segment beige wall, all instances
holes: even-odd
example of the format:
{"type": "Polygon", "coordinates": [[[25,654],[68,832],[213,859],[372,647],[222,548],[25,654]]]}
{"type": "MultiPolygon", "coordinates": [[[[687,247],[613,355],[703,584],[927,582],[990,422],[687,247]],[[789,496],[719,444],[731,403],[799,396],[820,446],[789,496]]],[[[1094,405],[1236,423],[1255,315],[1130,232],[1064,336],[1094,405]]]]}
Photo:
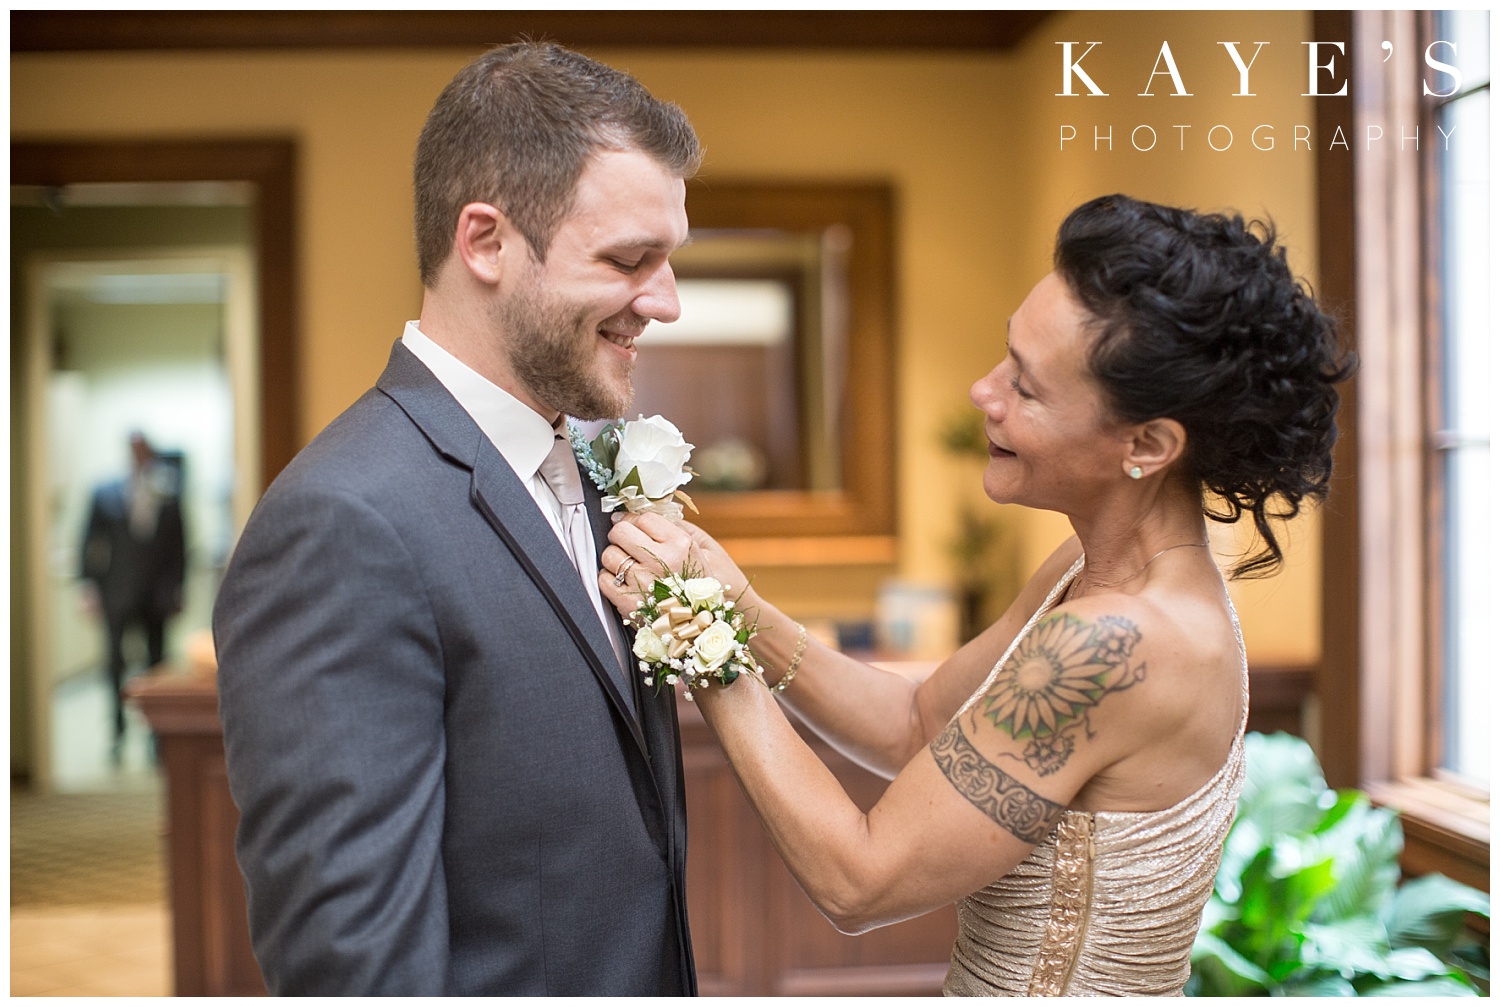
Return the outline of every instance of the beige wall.
{"type": "MultiPolygon", "coordinates": [[[[938,426],[965,403],[968,386],[1002,354],[1004,320],[1046,268],[1051,233],[1068,207],[1108,190],[1208,208],[1232,206],[1275,215],[1302,271],[1314,262],[1313,158],[1287,150],[1292,122],[1311,123],[1301,51],[1310,19],[1298,12],[1161,15],[1077,12],[1058,15],[1014,55],[856,54],[619,50],[590,53],[636,74],[658,94],[684,105],[707,147],[704,175],[711,177],[890,179],[898,190],[898,490],[902,535],[898,570],[871,567],[842,572],[759,571],[760,585],[805,615],[869,615],[880,579],[893,573],[931,581],[949,574],[944,542],[951,531],[958,494],[984,504],[973,470],[936,449],[938,426]],[[1231,124],[1236,146],[1222,155],[1203,148],[1139,155],[1127,151],[1129,127],[1156,122],[1161,144],[1172,121],[1231,124]],[[1056,40],[1105,41],[1084,63],[1111,97],[1055,99],[1061,73],[1056,40]],[[1136,99],[1163,37],[1169,37],[1193,98],[1136,99]],[[1257,99],[1229,99],[1236,81],[1220,40],[1271,41],[1254,68],[1257,99]],[[1115,123],[1115,153],[1056,152],[1059,123],[1115,123]],[[1278,150],[1255,152],[1240,125],[1252,119],[1277,123],[1278,150]]],[[[410,244],[408,175],[412,147],[426,109],[470,51],[417,52],[15,56],[12,60],[12,129],[25,138],[276,134],[294,136],[300,144],[300,225],[304,350],[302,435],[307,440],[374,381],[403,320],[415,316],[420,296],[410,244]]],[[[1237,590],[1253,655],[1260,660],[1310,660],[1317,656],[1315,527],[1300,532],[1288,571],[1271,583],[1237,590]]],[[[1010,515],[1035,557],[1051,549],[1068,530],[1051,517],[1010,515]]]]}
{"type": "MultiPolygon", "coordinates": [[[[1313,40],[1310,15],[1304,12],[1197,11],[1145,16],[1138,13],[1067,12],[1056,17],[1029,41],[1022,55],[1027,92],[1011,134],[1027,154],[1022,163],[1025,213],[1016,263],[1025,285],[1049,268],[1052,233],[1069,208],[1094,196],[1115,192],[1207,211],[1229,209],[1274,219],[1294,271],[1316,283],[1317,246],[1314,154],[1306,145],[1292,149],[1295,126],[1314,127],[1313,100],[1307,97],[1306,41],[1313,40]],[[1086,43],[1073,48],[1075,59],[1091,41],[1101,43],[1080,63],[1107,97],[1090,96],[1080,81],[1072,87],[1078,96],[1057,97],[1062,88],[1062,41],[1086,43]],[[1151,97],[1143,97],[1163,42],[1168,42],[1189,97],[1175,97],[1169,76],[1155,76],[1151,97]],[[1260,42],[1268,42],[1250,66],[1250,97],[1233,96],[1240,88],[1239,73],[1220,42],[1235,42],[1247,62],[1260,42]],[[1133,149],[1130,133],[1143,123],[1156,130],[1156,147],[1146,153],[1133,149]],[[1263,123],[1272,126],[1273,150],[1258,150],[1251,135],[1263,123]],[[1112,134],[1113,147],[1094,149],[1094,131],[1112,134]],[[1061,125],[1072,124],[1078,138],[1063,145],[1061,125]],[[1221,153],[1209,145],[1209,130],[1220,123],[1229,128],[1212,136],[1221,153]]],[[[1252,660],[1295,663],[1316,661],[1320,655],[1318,522],[1315,515],[1288,530],[1287,564],[1277,578],[1231,584],[1252,660]]],[[[1033,562],[1068,528],[1055,515],[1043,514],[1030,521],[1033,562]]],[[[1248,540],[1215,527],[1216,552],[1232,561],[1248,540]]],[[[1139,146],[1151,146],[1148,132],[1140,131],[1139,146]]]]}

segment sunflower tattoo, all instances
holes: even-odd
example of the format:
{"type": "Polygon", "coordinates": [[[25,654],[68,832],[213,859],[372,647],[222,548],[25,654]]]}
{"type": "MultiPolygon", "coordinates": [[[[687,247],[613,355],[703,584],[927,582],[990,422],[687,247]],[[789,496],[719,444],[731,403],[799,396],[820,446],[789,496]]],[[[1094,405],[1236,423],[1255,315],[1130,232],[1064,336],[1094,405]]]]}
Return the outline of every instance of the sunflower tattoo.
{"type": "Polygon", "coordinates": [[[1045,619],[1023,638],[1000,670],[977,711],[1015,739],[1028,741],[1021,758],[1043,777],[1059,771],[1073,752],[1078,729],[1093,738],[1088,714],[1108,694],[1126,689],[1145,678],[1145,664],[1131,662],[1132,653],[1142,634],[1132,621],[1108,615],[1089,623],[1067,612],[1045,619]]]}

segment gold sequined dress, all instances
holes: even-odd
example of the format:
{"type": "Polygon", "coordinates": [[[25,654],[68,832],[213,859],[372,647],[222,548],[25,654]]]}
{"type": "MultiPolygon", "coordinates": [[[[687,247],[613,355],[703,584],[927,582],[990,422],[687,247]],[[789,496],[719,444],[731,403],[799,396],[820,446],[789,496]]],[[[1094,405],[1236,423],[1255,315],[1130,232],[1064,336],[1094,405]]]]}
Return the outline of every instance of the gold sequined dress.
{"type": "MultiPolygon", "coordinates": [[[[1244,718],[1224,766],[1194,794],[1170,808],[1152,812],[1087,812],[1068,810],[1046,838],[1013,872],[958,902],[959,931],[944,988],[945,995],[1108,995],[1119,996],[1180,995],[1190,971],[1190,951],[1218,868],[1223,842],[1232,822],[1244,775],[1244,718]]],[[[1017,637],[1018,642],[1053,606],[1083,565],[1081,557],[1062,578],[1017,637]]],[[[1233,625],[1241,656],[1242,708],[1248,710],[1247,675],[1238,619],[1233,625]]],[[[955,717],[962,715],[989,688],[994,672],[955,717]]],[[[997,672],[1016,646],[1015,641],[996,665],[997,672]]]]}

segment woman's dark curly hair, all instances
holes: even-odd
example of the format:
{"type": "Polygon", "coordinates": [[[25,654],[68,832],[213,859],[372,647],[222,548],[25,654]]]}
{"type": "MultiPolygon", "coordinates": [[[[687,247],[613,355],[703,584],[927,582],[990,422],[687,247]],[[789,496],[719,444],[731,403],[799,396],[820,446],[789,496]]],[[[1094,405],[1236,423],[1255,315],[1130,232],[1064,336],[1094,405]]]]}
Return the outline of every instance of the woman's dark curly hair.
{"type": "Polygon", "coordinates": [[[1218,522],[1233,523],[1248,511],[1264,544],[1237,564],[1232,576],[1267,575],[1279,567],[1283,555],[1269,520],[1295,517],[1304,499],[1323,500],[1329,489],[1339,396],[1334,386],[1352,374],[1356,361],[1338,346],[1334,320],[1320,310],[1307,286],[1292,275],[1271,223],[1169,207],[1115,195],[1096,198],[1072,211],[1058,230],[1054,268],[1094,319],[1098,336],[1091,350],[1090,367],[1116,417],[1134,423],[1162,417],[1178,420],[1188,433],[1182,471],[1205,491],[1204,515],[1218,522]]]}

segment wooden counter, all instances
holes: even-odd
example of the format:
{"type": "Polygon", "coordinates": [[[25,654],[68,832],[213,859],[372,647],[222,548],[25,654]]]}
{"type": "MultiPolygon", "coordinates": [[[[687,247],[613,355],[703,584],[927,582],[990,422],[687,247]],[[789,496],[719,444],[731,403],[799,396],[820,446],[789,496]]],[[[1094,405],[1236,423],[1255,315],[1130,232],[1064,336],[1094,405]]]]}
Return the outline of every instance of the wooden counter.
{"type": "Polygon", "coordinates": [[[230,996],[265,995],[266,989],[251,951],[243,882],[234,858],[233,843],[239,815],[231,799],[227,780],[215,681],[211,675],[159,674],[130,680],[125,693],[140,707],[156,737],[157,754],[167,782],[168,870],[172,919],[174,994],[180,996],[230,996]]]}
{"type": "MultiPolygon", "coordinates": [[[[940,991],[958,926],[952,905],[921,917],[855,937],[843,936],[817,911],[780,860],[732,774],[721,751],[694,704],[679,700],[689,819],[688,893],[693,942],[701,996],[757,995],[937,995],[940,991]]],[[[847,761],[804,728],[798,728],[856,802],[867,811],[881,795],[888,783],[847,761]]]]}
{"type": "MultiPolygon", "coordinates": [[[[688,879],[689,910],[703,995],[925,994],[938,992],[956,927],[953,908],[856,938],[842,936],[817,912],[783,866],[745,800],[709,730],[692,703],[680,702],[690,828],[688,879]]],[[[168,852],[176,995],[261,995],[266,991],[251,952],[242,879],[232,853],[238,814],[228,791],[214,677],[170,674],[133,679],[127,689],[155,732],[161,765],[167,780],[168,852]]],[[[868,808],[884,789],[882,782],[817,743],[816,747],[858,801],[868,808]]]]}
{"type": "MultiPolygon", "coordinates": [[[[695,705],[679,700],[689,817],[688,897],[696,960],[702,995],[922,995],[939,993],[957,928],[953,907],[857,937],[842,936],[818,913],[779,860],[695,705]]],[[[251,995],[266,991],[251,953],[242,880],[232,854],[238,814],[229,796],[214,678],[201,674],[155,676],[133,680],[126,688],[157,734],[158,754],[168,782],[169,861],[176,995],[251,995]]],[[[1302,669],[1267,669],[1253,673],[1251,729],[1296,728],[1311,676],[1302,669]]],[[[866,810],[880,797],[886,782],[851,764],[803,729],[803,733],[857,803],[866,810]]],[[[897,669],[917,676],[923,669],[909,666],[897,669]]]]}

